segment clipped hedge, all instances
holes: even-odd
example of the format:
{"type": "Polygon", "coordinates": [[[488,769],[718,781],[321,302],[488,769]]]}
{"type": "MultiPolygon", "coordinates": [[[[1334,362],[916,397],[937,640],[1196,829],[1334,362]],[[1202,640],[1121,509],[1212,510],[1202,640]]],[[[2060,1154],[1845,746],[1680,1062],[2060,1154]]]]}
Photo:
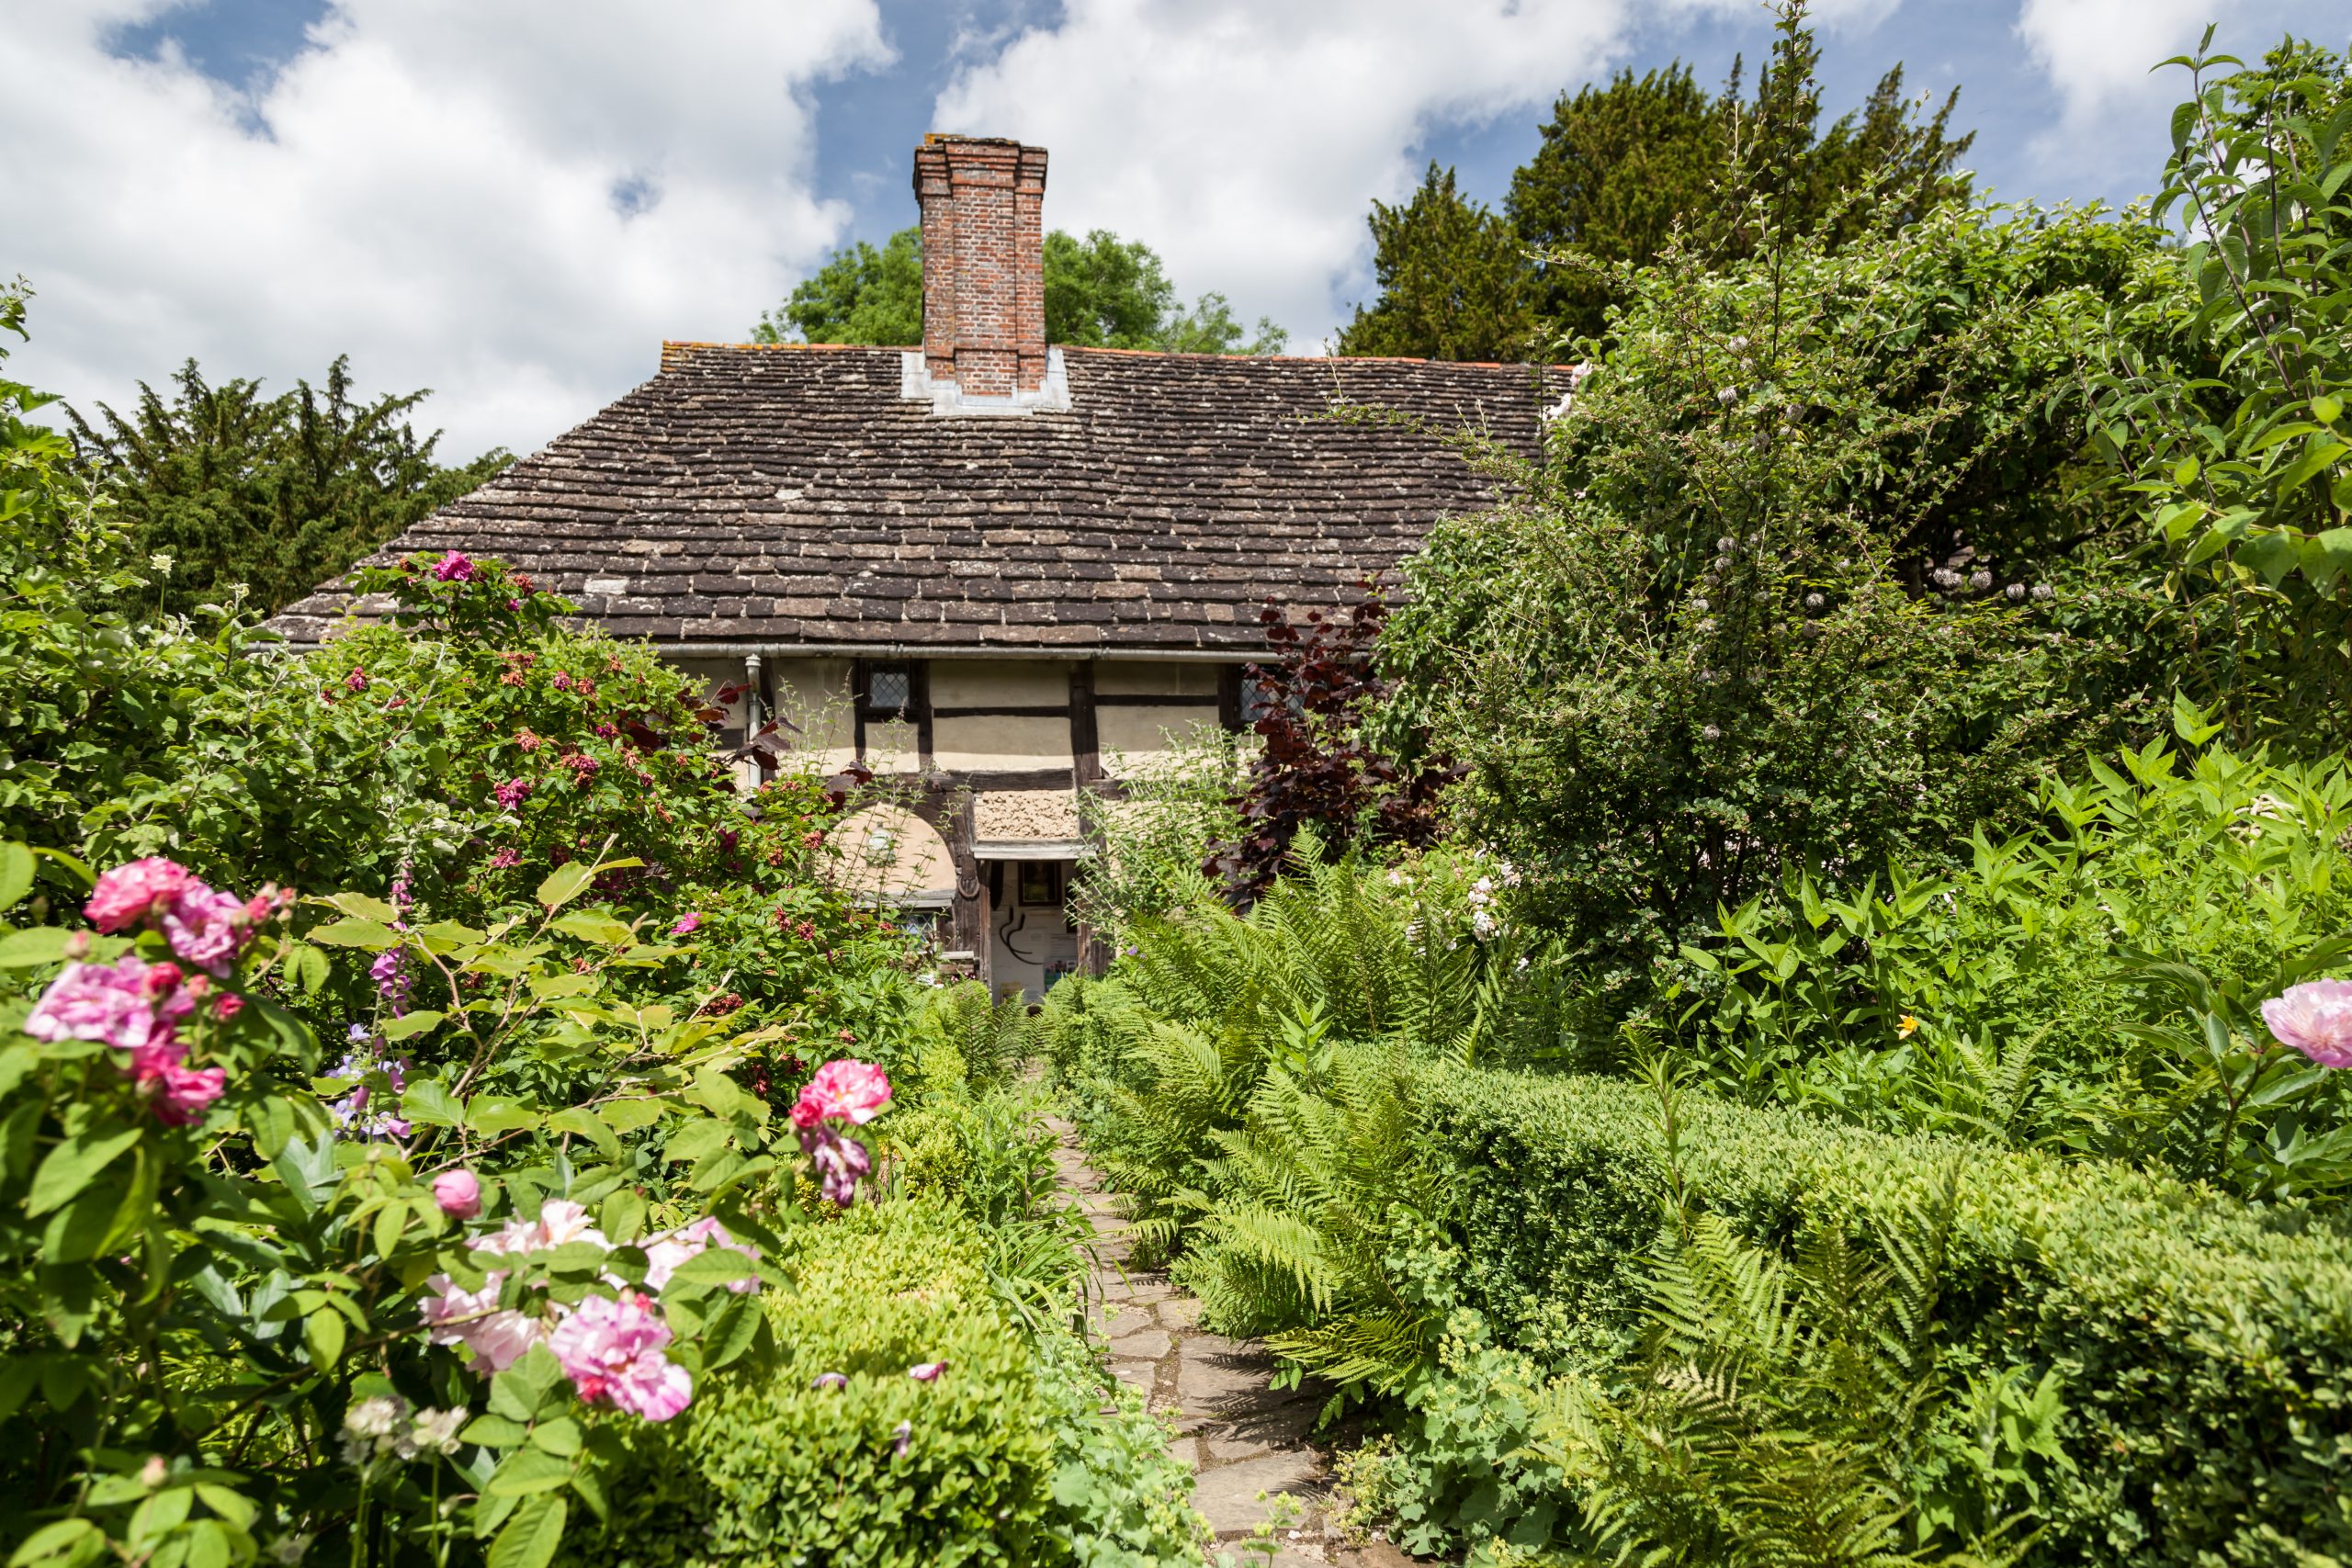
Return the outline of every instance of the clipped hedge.
{"type": "Polygon", "coordinates": [[[1079,1563],[1090,1568],[1151,1568],[1199,1560],[1186,1472],[1167,1452],[1164,1435],[1135,1397],[1114,1398],[1079,1340],[1026,1339],[995,1303],[980,1262],[980,1237],[968,1223],[939,1203],[893,1201],[796,1233],[797,1250],[783,1265],[794,1282],[763,1298],[785,1358],[774,1378],[718,1389],[667,1428],[648,1430],[630,1482],[616,1498],[616,1526],[581,1559],[622,1568],[754,1568],[1079,1563]],[[911,1380],[910,1367],[941,1359],[949,1365],[933,1382],[911,1380]],[[845,1388],[814,1386],[830,1371],[847,1377],[845,1388]]]}
{"type": "MultiPolygon", "coordinates": [[[[2043,1504],[2049,1527],[2029,1561],[2113,1564],[2323,1563],[2352,1553],[2352,1511],[2343,1492],[2352,1446],[2352,1230],[2296,1205],[2252,1205],[2108,1163],[2075,1163],[1928,1138],[1894,1137],[1690,1096],[1684,1104],[1683,1169],[1702,1200],[1757,1239],[1784,1240],[1817,1224],[1891,1214],[1907,1201],[1926,1202],[1943,1167],[1959,1158],[1965,1172],[1946,1278],[1947,1362],[1957,1372],[2017,1365],[2060,1370],[2069,1407],[2064,1441],[2076,1469],[2043,1504]]],[[[1634,1330],[1639,1269],[1658,1222],[1657,1103],[1642,1087],[1623,1080],[1427,1070],[1419,1080],[1431,1155],[1456,1175],[1464,1297],[1505,1340],[1548,1360],[1601,1356],[1634,1330]]]]}

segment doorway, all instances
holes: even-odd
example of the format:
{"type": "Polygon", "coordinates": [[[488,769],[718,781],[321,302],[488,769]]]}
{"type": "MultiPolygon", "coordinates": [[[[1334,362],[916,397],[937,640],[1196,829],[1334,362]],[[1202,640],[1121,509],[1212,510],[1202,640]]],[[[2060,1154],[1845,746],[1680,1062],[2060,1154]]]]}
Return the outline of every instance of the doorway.
{"type": "Polygon", "coordinates": [[[1077,969],[1080,959],[1078,934],[1069,911],[1068,895],[1072,861],[1013,860],[989,863],[991,972],[994,989],[1000,998],[1018,996],[1032,1003],[1039,1002],[1055,981],[1077,969]]]}

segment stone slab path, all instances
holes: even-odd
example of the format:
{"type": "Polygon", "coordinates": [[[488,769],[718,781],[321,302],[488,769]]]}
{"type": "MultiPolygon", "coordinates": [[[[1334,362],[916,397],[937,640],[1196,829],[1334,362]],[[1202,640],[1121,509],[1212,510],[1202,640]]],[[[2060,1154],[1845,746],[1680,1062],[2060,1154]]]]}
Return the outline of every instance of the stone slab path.
{"type": "Polygon", "coordinates": [[[1329,1455],[1307,1439],[1319,1402],[1314,1394],[1268,1389],[1274,1361],[1261,1347],[1201,1330],[1201,1303],[1177,1290],[1164,1274],[1129,1269],[1125,1224],[1066,1122],[1050,1123],[1060,1140],[1055,1157],[1064,1187],[1096,1232],[1095,1315],[1114,1375],[1146,1393],[1151,1410],[1170,1416],[1177,1433],[1171,1447],[1195,1474],[1193,1505],[1208,1521],[1223,1551],[1236,1552],[1263,1520],[1276,1517],[1274,1568],[1325,1564],[1383,1568],[1409,1562],[1383,1544],[1349,1547],[1328,1522],[1329,1455]],[[1295,1501],[1286,1523],[1275,1513],[1284,1494],[1295,1501]]]}

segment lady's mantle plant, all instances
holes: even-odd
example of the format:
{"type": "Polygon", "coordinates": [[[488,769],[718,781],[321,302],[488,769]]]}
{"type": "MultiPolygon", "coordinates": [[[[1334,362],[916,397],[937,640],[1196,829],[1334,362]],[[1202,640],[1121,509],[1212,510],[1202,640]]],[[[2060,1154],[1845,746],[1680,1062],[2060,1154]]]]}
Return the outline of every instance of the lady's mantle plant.
{"type": "MultiPolygon", "coordinates": [[[[533,909],[474,929],[360,895],[302,902],[276,888],[241,897],[211,887],[170,858],[146,857],[96,877],[79,931],[40,926],[0,934],[0,965],[33,982],[0,1012],[0,1411],[24,1437],[0,1455],[12,1563],[77,1568],[105,1561],[194,1568],[309,1557],[447,1562],[483,1553],[500,1568],[537,1568],[551,1560],[576,1509],[607,1513],[605,1480],[638,1425],[674,1418],[710,1378],[775,1355],[754,1293],[767,1276],[792,1171],[764,1102],[731,1081],[762,1042],[692,998],[654,1004],[614,977],[673,973],[681,951],[606,912],[566,908],[624,863],[578,861],[541,883],[533,909]],[[331,947],[370,955],[379,1002],[338,1067],[284,1002],[330,987],[331,947]]],[[[828,1196],[847,1203],[867,1160],[840,1129],[871,1121],[891,1097],[880,1068],[843,1060],[822,1067],[792,1120],[824,1168],[828,1196]]],[[[0,846],[0,912],[21,903],[34,883],[35,851],[0,846]]]]}

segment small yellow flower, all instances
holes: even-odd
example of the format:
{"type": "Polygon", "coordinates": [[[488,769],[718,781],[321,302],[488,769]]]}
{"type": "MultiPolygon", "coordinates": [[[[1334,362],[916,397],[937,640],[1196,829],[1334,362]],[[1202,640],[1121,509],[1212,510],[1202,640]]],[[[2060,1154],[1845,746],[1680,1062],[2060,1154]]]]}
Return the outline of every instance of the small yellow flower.
{"type": "Polygon", "coordinates": [[[1912,1015],[1905,1014],[1900,1017],[1898,1023],[1898,1036],[1907,1038],[1918,1030],[1920,1026],[1919,1021],[1912,1015]]]}

